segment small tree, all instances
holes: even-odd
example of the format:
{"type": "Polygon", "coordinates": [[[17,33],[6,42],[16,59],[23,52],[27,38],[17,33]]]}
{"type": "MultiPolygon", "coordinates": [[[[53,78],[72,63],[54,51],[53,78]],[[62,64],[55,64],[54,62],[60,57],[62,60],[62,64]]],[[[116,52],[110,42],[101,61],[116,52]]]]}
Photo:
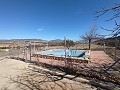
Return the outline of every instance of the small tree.
{"type": "Polygon", "coordinates": [[[68,48],[74,46],[75,44],[73,40],[68,40],[70,39],[66,40],[66,45],[68,48]]]}
{"type": "MultiPolygon", "coordinates": [[[[72,40],[67,39],[66,42],[66,47],[69,48],[75,45],[75,42],[72,40]]],[[[63,44],[64,46],[64,42],[65,42],[64,40],[63,44]]]]}
{"type": "Polygon", "coordinates": [[[91,42],[95,40],[96,38],[97,40],[98,34],[96,33],[97,29],[97,28],[94,24],[92,27],[91,26],[89,31],[84,34],[86,35],[81,36],[82,39],[88,42],[89,46],[89,51],[91,48],[91,42]]]}

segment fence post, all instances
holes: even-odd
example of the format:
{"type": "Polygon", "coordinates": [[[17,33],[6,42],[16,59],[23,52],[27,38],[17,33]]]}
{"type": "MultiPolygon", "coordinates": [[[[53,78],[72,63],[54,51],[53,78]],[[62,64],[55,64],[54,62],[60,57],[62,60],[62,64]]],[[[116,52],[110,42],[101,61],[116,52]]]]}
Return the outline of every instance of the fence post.
{"type": "Polygon", "coordinates": [[[65,51],[65,68],[67,64],[66,55],[66,37],[64,37],[64,39],[65,47],[64,45],[65,51]]]}
{"type": "Polygon", "coordinates": [[[30,62],[31,60],[31,41],[29,42],[30,54],[30,62]]]}
{"type": "Polygon", "coordinates": [[[27,52],[26,41],[25,44],[25,63],[27,60],[27,52]]]}
{"type": "Polygon", "coordinates": [[[10,54],[10,50],[11,52],[10,48],[10,44],[9,46],[9,58],[11,57],[10,54]]]}
{"type": "Polygon", "coordinates": [[[115,53],[114,58],[116,62],[116,55],[117,43],[117,34],[115,37],[115,53]]]}

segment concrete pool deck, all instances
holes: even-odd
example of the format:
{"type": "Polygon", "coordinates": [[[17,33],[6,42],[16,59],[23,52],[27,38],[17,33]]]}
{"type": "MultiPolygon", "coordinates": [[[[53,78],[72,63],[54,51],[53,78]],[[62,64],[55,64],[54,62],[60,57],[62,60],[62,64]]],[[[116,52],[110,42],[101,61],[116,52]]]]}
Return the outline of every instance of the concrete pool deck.
{"type": "Polygon", "coordinates": [[[90,54],[90,61],[89,65],[92,66],[94,66],[99,65],[99,66],[107,64],[113,63],[113,59],[109,56],[103,51],[91,51],[90,54]]]}

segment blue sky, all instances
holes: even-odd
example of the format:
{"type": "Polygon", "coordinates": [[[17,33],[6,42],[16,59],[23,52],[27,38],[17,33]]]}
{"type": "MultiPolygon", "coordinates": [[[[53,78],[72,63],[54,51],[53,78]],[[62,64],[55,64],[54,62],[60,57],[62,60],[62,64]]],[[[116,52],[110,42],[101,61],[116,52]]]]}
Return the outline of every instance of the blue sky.
{"type": "Polygon", "coordinates": [[[120,3],[120,1],[118,0],[0,0],[0,39],[14,39],[27,38],[51,40],[54,39],[63,39],[65,35],[68,39],[77,40],[81,38],[79,37],[89,30],[89,27],[94,24],[96,24],[98,29],[98,32],[102,34],[105,34],[109,32],[106,32],[100,28],[101,26],[105,28],[110,28],[114,27],[114,21],[106,22],[104,21],[108,18],[113,14],[109,13],[103,16],[96,20],[95,18],[94,11],[101,10],[101,8],[112,7],[114,6],[114,3],[120,3]]]}

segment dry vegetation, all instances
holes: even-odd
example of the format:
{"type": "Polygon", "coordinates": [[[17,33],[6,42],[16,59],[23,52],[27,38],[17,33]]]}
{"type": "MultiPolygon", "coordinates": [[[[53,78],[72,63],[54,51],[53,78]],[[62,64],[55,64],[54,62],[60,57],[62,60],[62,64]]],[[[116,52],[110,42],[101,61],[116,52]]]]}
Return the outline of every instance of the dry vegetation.
{"type": "MultiPolygon", "coordinates": [[[[119,86],[120,78],[115,76],[115,73],[112,72],[114,71],[116,72],[115,68],[118,68],[119,64],[115,65],[117,67],[114,67],[107,72],[105,74],[104,69],[105,69],[109,67],[110,66],[104,66],[100,68],[96,71],[97,68],[81,67],[77,71],[73,71],[69,69],[65,69],[64,67],[57,67],[52,65],[48,65],[43,63],[36,63],[36,65],[30,65],[28,69],[26,69],[26,72],[22,74],[18,75],[15,77],[9,77],[9,78],[11,82],[9,83],[17,83],[17,87],[21,87],[20,88],[26,90],[44,90],[42,89],[51,90],[83,90],[88,90],[92,89],[91,90],[95,89],[95,87],[100,88],[105,89],[111,90],[116,87],[118,88],[119,86]],[[83,77],[89,79],[89,80],[81,81],[80,77],[83,77]],[[70,77],[72,76],[69,77],[70,74],[74,76],[70,77]],[[94,87],[91,88],[91,85],[94,86],[94,87]],[[80,78],[80,82],[79,80],[80,78]]],[[[88,48],[88,44],[78,44],[73,47],[70,48],[74,49],[86,49],[88,48]]],[[[91,46],[91,50],[103,50],[103,46],[97,45],[92,44],[91,46]]],[[[9,55],[9,51],[1,50],[0,53],[2,58],[5,55],[9,55]]],[[[11,55],[15,54],[19,54],[18,53],[17,49],[11,49],[11,55]]],[[[58,47],[56,48],[60,48],[62,47],[58,47]]],[[[117,73],[119,70],[117,69],[117,73]]],[[[23,50],[24,49],[20,50],[23,51],[23,50]]],[[[52,48],[54,48],[53,46],[52,48]]]]}
{"type": "MultiPolygon", "coordinates": [[[[70,48],[75,49],[87,49],[88,51],[89,45],[87,44],[77,44],[73,47],[70,48]]],[[[92,44],[91,45],[91,50],[103,50],[103,46],[92,44]]]]}

